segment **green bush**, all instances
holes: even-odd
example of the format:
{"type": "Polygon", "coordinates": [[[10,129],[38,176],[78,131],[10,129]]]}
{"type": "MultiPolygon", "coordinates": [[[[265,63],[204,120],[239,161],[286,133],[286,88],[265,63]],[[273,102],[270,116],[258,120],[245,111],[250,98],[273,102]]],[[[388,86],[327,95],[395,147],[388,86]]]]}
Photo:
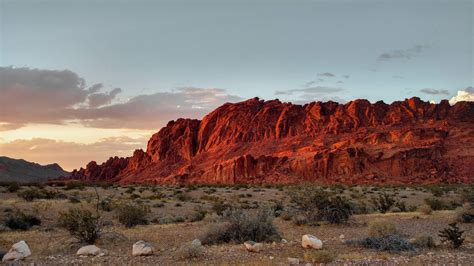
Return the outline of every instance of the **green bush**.
{"type": "Polygon", "coordinates": [[[118,205],[116,209],[116,213],[118,221],[126,227],[128,228],[133,227],[137,225],[144,224],[148,224],[147,216],[150,212],[150,208],[148,206],[139,204],[129,203],[124,203],[118,205]]]}
{"type": "Polygon", "coordinates": [[[99,214],[95,215],[89,210],[77,208],[73,208],[65,212],[60,212],[59,219],[59,225],[69,231],[71,235],[84,242],[89,244],[93,244],[100,236],[102,229],[102,224],[101,219],[99,214]]]}
{"type": "Polygon", "coordinates": [[[41,224],[41,220],[37,217],[33,215],[26,214],[22,212],[18,211],[8,214],[4,221],[4,225],[9,228],[15,230],[27,230],[34,226],[39,225],[41,224]]]}
{"type": "Polygon", "coordinates": [[[7,191],[13,193],[13,192],[17,192],[21,187],[17,182],[13,182],[9,184],[7,188],[7,191]]]}
{"type": "Polygon", "coordinates": [[[442,240],[444,242],[450,243],[452,247],[456,249],[460,247],[463,243],[464,239],[463,235],[464,231],[461,231],[457,225],[457,223],[450,223],[448,227],[444,229],[439,232],[439,236],[442,240]]]}
{"type": "Polygon", "coordinates": [[[210,244],[227,243],[231,242],[240,243],[251,240],[257,242],[263,242],[279,240],[280,236],[276,228],[273,224],[273,217],[271,214],[271,210],[265,209],[260,209],[255,212],[236,210],[233,211],[224,217],[224,222],[219,225],[213,225],[205,234],[201,239],[203,244],[210,244]]]}
{"type": "Polygon", "coordinates": [[[354,205],[348,200],[340,196],[335,196],[323,189],[309,186],[305,186],[295,190],[290,191],[289,194],[291,200],[297,207],[300,212],[299,214],[305,216],[310,225],[319,221],[327,221],[331,223],[336,224],[347,222],[352,215],[354,210],[354,205]]]}
{"type": "Polygon", "coordinates": [[[372,197],[371,200],[372,204],[373,204],[375,209],[382,213],[386,213],[388,211],[393,207],[396,202],[396,200],[391,195],[387,194],[385,192],[383,193],[378,195],[378,197],[372,197]]]}
{"type": "Polygon", "coordinates": [[[437,198],[431,197],[432,198],[427,198],[424,200],[426,204],[430,206],[432,210],[439,210],[446,209],[446,207],[447,207],[445,202],[437,198]]]}

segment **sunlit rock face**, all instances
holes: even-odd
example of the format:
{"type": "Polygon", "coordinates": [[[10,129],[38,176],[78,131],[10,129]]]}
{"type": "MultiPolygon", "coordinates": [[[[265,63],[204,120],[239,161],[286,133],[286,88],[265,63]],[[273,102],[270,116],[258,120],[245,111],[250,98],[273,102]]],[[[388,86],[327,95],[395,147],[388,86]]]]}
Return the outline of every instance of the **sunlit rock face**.
{"type": "Polygon", "coordinates": [[[474,164],[474,102],[459,102],[452,106],[446,100],[434,105],[414,98],[387,104],[381,102],[371,103],[366,100],[357,100],[342,104],[331,102],[313,102],[301,106],[276,100],[266,101],[255,98],[243,102],[225,104],[205,116],[202,120],[180,119],[171,122],[150,138],[146,151],[138,150],[129,158],[111,158],[100,166],[91,161],[86,168],[73,172],[72,178],[87,181],[111,181],[123,183],[145,182],[166,183],[291,183],[301,182],[346,183],[353,184],[402,183],[473,182],[474,164]]]}

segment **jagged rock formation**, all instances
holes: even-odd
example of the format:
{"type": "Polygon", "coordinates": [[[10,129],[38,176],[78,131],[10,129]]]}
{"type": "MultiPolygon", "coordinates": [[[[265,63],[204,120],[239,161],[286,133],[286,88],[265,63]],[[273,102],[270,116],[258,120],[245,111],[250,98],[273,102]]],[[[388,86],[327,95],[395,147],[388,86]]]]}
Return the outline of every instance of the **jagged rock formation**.
{"type": "Polygon", "coordinates": [[[275,100],[265,101],[256,98],[238,103],[227,103],[205,116],[202,120],[182,119],[170,122],[149,140],[146,152],[138,150],[129,158],[111,158],[101,165],[91,162],[87,167],[73,172],[71,178],[87,181],[111,181],[124,183],[145,182],[168,183],[292,183],[296,182],[393,183],[474,182],[474,102],[460,102],[451,107],[447,100],[437,104],[431,104],[416,97],[388,105],[380,101],[372,104],[366,100],[355,100],[343,105],[333,102],[314,102],[300,106],[275,100]]]}
{"type": "Polygon", "coordinates": [[[69,176],[70,173],[62,169],[57,163],[46,165],[41,165],[36,163],[30,162],[20,159],[13,159],[8,157],[0,156],[0,182],[17,182],[21,183],[36,182],[44,182],[48,181],[48,178],[57,178],[61,176],[69,176]]]}

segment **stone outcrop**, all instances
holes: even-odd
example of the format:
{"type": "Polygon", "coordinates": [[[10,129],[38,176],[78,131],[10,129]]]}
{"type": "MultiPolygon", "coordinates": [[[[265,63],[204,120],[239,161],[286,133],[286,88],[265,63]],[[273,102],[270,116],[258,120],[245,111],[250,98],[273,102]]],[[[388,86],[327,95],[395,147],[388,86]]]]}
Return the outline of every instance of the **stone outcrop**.
{"type": "Polygon", "coordinates": [[[362,184],[367,183],[402,183],[473,182],[474,162],[474,102],[459,102],[452,106],[445,100],[436,105],[414,98],[387,104],[380,101],[373,104],[366,100],[357,100],[342,104],[331,102],[313,102],[302,106],[275,100],[265,101],[255,98],[242,102],[225,104],[205,116],[202,120],[180,119],[170,122],[149,139],[146,151],[138,150],[129,158],[113,157],[99,166],[95,161],[85,167],[73,172],[71,178],[86,181],[108,181],[124,183],[146,182],[165,183],[277,183],[313,182],[362,184]]]}

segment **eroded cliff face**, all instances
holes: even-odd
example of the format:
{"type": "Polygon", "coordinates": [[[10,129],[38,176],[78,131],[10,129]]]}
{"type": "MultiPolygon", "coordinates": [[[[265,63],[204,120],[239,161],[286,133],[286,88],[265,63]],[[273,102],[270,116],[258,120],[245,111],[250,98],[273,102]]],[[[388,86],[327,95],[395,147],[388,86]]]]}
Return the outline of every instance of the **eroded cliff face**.
{"type": "Polygon", "coordinates": [[[174,183],[293,183],[298,182],[389,183],[474,182],[474,102],[461,102],[451,107],[447,100],[435,105],[413,98],[388,104],[381,102],[372,104],[366,100],[355,100],[343,105],[333,102],[314,102],[304,105],[296,105],[275,100],[265,101],[255,98],[239,103],[227,103],[205,116],[202,120],[182,119],[170,122],[150,139],[146,151],[138,150],[129,158],[111,158],[100,166],[91,161],[86,168],[73,172],[72,178],[88,181],[107,180],[124,183],[139,182],[174,183]]]}

